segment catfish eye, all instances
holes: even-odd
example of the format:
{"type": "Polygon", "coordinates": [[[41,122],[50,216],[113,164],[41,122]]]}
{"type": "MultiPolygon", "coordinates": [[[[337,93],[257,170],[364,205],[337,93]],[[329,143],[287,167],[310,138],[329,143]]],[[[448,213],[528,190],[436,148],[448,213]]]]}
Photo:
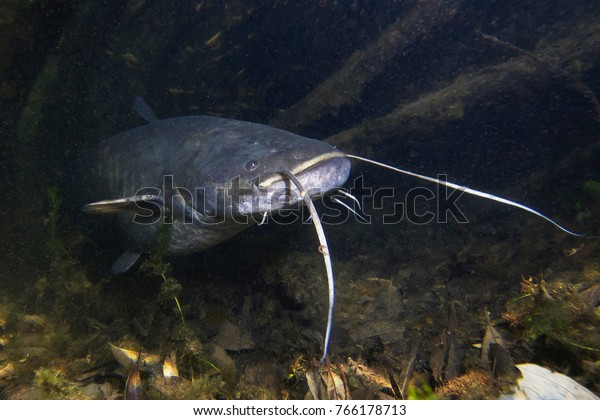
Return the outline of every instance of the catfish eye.
{"type": "Polygon", "coordinates": [[[257,169],[259,165],[257,160],[249,160],[245,165],[245,169],[251,172],[257,169]]]}

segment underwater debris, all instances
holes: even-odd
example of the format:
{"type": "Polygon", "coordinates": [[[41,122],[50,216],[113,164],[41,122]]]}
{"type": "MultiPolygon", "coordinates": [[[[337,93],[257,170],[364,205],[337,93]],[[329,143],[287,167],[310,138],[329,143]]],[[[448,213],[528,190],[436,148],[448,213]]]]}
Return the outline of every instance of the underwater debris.
{"type": "Polygon", "coordinates": [[[40,367],[35,373],[35,377],[33,383],[34,387],[40,390],[43,398],[50,399],[85,399],[85,396],[81,392],[80,388],[72,382],[68,380],[60,369],[49,367],[40,367]]]}
{"type": "Polygon", "coordinates": [[[582,301],[591,306],[594,307],[600,306],[600,282],[586,289],[579,293],[579,296],[582,301]]]}
{"type": "Polygon", "coordinates": [[[347,365],[349,370],[354,376],[358,378],[363,385],[379,392],[381,389],[392,388],[389,380],[385,374],[379,372],[372,367],[367,366],[364,362],[356,361],[349,357],[347,360],[347,365]]]}
{"type": "Polygon", "coordinates": [[[207,383],[196,380],[192,381],[184,378],[172,376],[173,377],[153,377],[150,383],[150,389],[157,391],[160,395],[160,397],[172,400],[186,399],[202,397],[201,395],[194,395],[195,391],[194,388],[205,388],[202,392],[206,392],[207,383]]]}
{"type": "Polygon", "coordinates": [[[1,368],[0,369],[0,380],[4,379],[8,379],[12,378],[15,374],[15,370],[14,365],[12,362],[8,362],[6,365],[1,368]]]}
{"type": "Polygon", "coordinates": [[[98,386],[102,395],[102,399],[107,400],[114,400],[118,399],[123,398],[123,395],[108,382],[104,382],[98,386]]]}
{"type": "Polygon", "coordinates": [[[488,374],[477,371],[472,371],[448,381],[440,387],[436,388],[435,394],[439,399],[487,399],[494,398],[497,394],[495,387],[493,385],[493,378],[488,374]]]}
{"type": "Polygon", "coordinates": [[[111,343],[109,343],[110,348],[113,355],[120,365],[127,369],[132,369],[137,365],[139,365],[140,370],[147,371],[154,373],[160,373],[162,368],[161,361],[161,357],[158,355],[140,352],[116,346],[111,343]]]}
{"type": "Polygon", "coordinates": [[[283,127],[309,125],[319,118],[329,115],[336,115],[346,106],[350,106],[360,102],[362,91],[371,80],[383,71],[391,60],[436,28],[444,25],[454,17],[462,1],[444,1],[437,0],[417,4],[411,13],[399,19],[385,30],[376,41],[361,50],[357,50],[347,59],[342,68],[333,74],[310,93],[294,105],[279,114],[272,123],[277,126],[283,127]]]}
{"type": "Polygon", "coordinates": [[[489,312],[485,312],[487,324],[482,344],[481,353],[481,358],[486,367],[488,368],[494,381],[494,385],[500,389],[504,389],[515,384],[517,379],[520,375],[514,363],[505,341],[499,331],[493,325],[489,317],[489,312]]]}
{"type": "MultiPolygon", "coordinates": [[[[282,376],[278,375],[278,368],[269,361],[260,363],[249,365],[244,370],[240,378],[236,394],[236,398],[276,399],[282,398],[286,399],[285,392],[282,388],[280,379],[282,376]]],[[[289,379],[287,383],[291,383],[289,379]]]]}
{"type": "Polygon", "coordinates": [[[550,72],[559,74],[566,79],[585,97],[589,100],[596,114],[596,118],[600,121],[600,105],[593,91],[584,84],[579,78],[574,76],[548,60],[529,51],[525,50],[510,43],[499,39],[495,36],[475,30],[475,33],[482,38],[495,44],[517,52],[517,53],[529,58],[535,63],[539,65],[542,69],[550,72]]]}
{"type": "Polygon", "coordinates": [[[140,364],[141,352],[136,363],[130,371],[127,378],[125,386],[124,398],[127,400],[138,400],[145,399],[145,395],[141,378],[140,373],[140,364]]]}
{"type": "Polygon", "coordinates": [[[220,31],[216,33],[206,41],[205,40],[204,46],[208,48],[213,49],[215,50],[220,48],[222,45],[222,39],[223,31],[220,31]]]}
{"type": "Polygon", "coordinates": [[[222,348],[214,344],[207,347],[208,355],[211,361],[201,358],[196,354],[185,355],[184,376],[181,375],[177,362],[176,351],[172,352],[163,358],[159,355],[139,352],[111,345],[112,353],[122,366],[128,368],[127,377],[123,393],[124,399],[196,399],[235,398],[239,377],[233,361],[222,348]]]}
{"type": "Polygon", "coordinates": [[[496,345],[501,347],[506,348],[504,340],[500,334],[492,324],[489,318],[489,313],[486,312],[487,320],[487,325],[483,340],[481,350],[482,348],[481,358],[486,363],[490,361],[490,350],[491,345],[496,345]]]}
{"type": "Polygon", "coordinates": [[[327,399],[327,393],[326,386],[322,383],[322,379],[317,369],[315,368],[310,368],[305,372],[305,376],[309,389],[311,395],[314,400],[323,400],[327,399]]]}
{"type": "Polygon", "coordinates": [[[139,60],[135,55],[135,54],[130,51],[126,51],[128,52],[122,54],[121,57],[126,63],[128,67],[132,67],[138,64],[139,64],[139,60]]]}
{"type": "Polygon", "coordinates": [[[338,373],[330,366],[317,366],[306,369],[305,375],[310,393],[313,400],[346,400],[350,399],[350,394],[343,370],[339,364],[338,373]]]}
{"type": "Polygon", "coordinates": [[[569,372],[584,385],[592,386],[594,391],[598,391],[597,385],[600,372],[593,368],[600,352],[600,318],[594,307],[584,302],[573,286],[560,280],[546,282],[542,279],[538,281],[531,277],[523,278],[521,285],[521,296],[508,302],[503,317],[513,328],[512,334],[518,334],[521,350],[528,350],[527,359],[569,372]]]}
{"type": "Polygon", "coordinates": [[[434,342],[429,361],[434,380],[439,384],[460,376],[465,355],[465,345],[459,337],[459,324],[456,312],[456,303],[450,298],[446,318],[446,326],[440,334],[438,339],[434,342]]]}
{"type": "Polygon", "coordinates": [[[235,362],[227,353],[222,347],[216,344],[212,344],[207,347],[207,353],[210,357],[210,358],[214,363],[213,367],[218,371],[226,369],[230,369],[235,367],[235,362]]]}
{"type": "Polygon", "coordinates": [[[572,287],[566,287],[562,281],[556,281],[548,283],[542,279],[538,281],[531,277],[522,279],[521,288],[521,296],[507,303],[503,318],[513,326],[524,328],[524,338],[531,343],[542,339],[548,345],[554,345],[574,353],[600,352],[600,333],[598,329],[600,319],[595,315],[593,307],[584,303],[572,287]]]}
{"type": "Polygon", "coordinates": [[[407,356],[400,362],[400,368],[393,368],[388,370],[388,374],[394,395],[398,399],[407,399],[408,395],[408,389],[415,369],[415,365],[417,360],[418,350],[422,341],[422,337],[418,336],[412,338],[409,344],[409,350],[407,356]]]}
{"type": "Polygon", "coordinates": [[[171,354],[166,356],[163,363],[163,376],[166,378],[179,377],[179,373],[176,362],[176,353],[174,350],[171,354]]]}
{"type": "Polygon", "coordinates": [[[22,323],[29,325],[33,329],[43,331],[53,328],[53,323],[47,315],[41,314],[24,314],[21,318],[22,323]]]}
{"type": "Polygon", "coordinates": [[[404,325],[395,320],[385,320],[372,319],[359,322],[357,322],[353,329],[349,331],[350,336],[355,343],[363,343],[369,339],[380,339],[385,344],[389,344],[400,341],[406,329],[404,325]]]}
{"type": "Polygon", "coordinates": [[[441,332],[437,342],[432,350],[430,360],[430,364],[434,378],[437,383],[441,384],[448,380],[454,379],[460,375],[461,366],[464,355],[464,348],[457,338],[455,333],[450,330],[445,329],[441,332]]]}
{"type": "Polygon", "coordinates": [[[550,400],[596,400],[600,398],[584,387],[569,377],[560,373],[556,372],[535,364],[528,363],[516,365],[522,375],[512,392],[502,395],[500,399],[550,400]]]}
{"type": "MultiPolygon", "coordinates": [[[[340,132],[328,138],[327,141],[340,146],[348,144],[359,144],[371,148],[388,141],[419,130],[425,133],[432,131],[432,125],[440,125],[464,118],[463,110],[479,106],[496,93],[515,83],[515,79],[524,85],[539,83],[539,60],[553,63],[552,68],[567,68],[569,63],[575,62],[586,56],[595,56],[597,49],[597,27],[593,24],[574,28],[562,39],[557,40],[553,38],[545,45],[539,42],[539,48],[529,54],[507,59],[502,63],[459,74],[453,81],[437,90],[425,92],[412,102],[400,104],[388,114],[362,120],[358,125],[340,132]],[[531,61],[532,56],[537,58],[538,62],[531,61]]],[[[596,118],[600,118],[600,110],[597,100],[590,89],[577,82],[576,89],[590,101],[596,118]]],[[[575,160],[582,156],[576,151],[566,159],[575,160]]],[[[579,75],[568,74],[569,83],[579,79],[579,75]]],[[[286,126],[297,125],[296,121],[289,121],[286,126]]],[[[299,116],[298,121],[302,123],[303,117],[299,116]]],[[[289,109],[294,109],[301,102],[289,109]]],[[[318,88],[313,92],[318,93],[318,88]]]]}
{"type": "Polygon", "coordinates": [[[217,336],[213,339],[215,343],[227,351],[237,352],[255,350],[256,345],[250,333],[247,332],[227,321],[222,323],[217,336]]]}

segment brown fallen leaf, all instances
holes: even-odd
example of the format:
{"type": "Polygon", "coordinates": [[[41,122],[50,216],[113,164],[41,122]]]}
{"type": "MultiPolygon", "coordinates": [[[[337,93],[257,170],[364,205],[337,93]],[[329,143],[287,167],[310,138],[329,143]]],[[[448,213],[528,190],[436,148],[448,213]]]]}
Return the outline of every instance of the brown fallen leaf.
{"type": "Polygon", "coordinates": [[[126,369],[132,369],[137,364],[139,358],[139,368],[143,371],[150,371],[154,373],[160,372],[161,368],[161,359],[160,355],[146,353],[142,353],[132,350],[116,346],[111,343],[109,343],[113,355],[118,362],[126,369]]]}
{"type": "Polygon", "coordinates": [[[246,351],[253,350],[256,346],[256,345],[250,334],[234,324],[225,321],[220,328],[217,336],[214,341],[219,346],[226,350],[235,352],[240,351],[246,351]]]}
{"type": "Polygon", "coordinates": [[[600,306],[600,282],[590,287],[579,293],[579,295],[582,301],[591,306],[594,307],[600,306]]]}

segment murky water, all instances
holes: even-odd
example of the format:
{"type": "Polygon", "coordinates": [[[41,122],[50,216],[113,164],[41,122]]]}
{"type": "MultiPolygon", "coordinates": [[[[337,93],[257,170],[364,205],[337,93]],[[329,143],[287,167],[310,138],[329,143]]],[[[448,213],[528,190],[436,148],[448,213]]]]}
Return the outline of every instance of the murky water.
{"type": "MultiPolygon", "coordinates": [[[[0,271],[0,386],[3,398],[124,398],[126,380],[136,362],[118,363],[112,345],[156,356],[157,365],[142,368],[140,390],[129,390],[138,398],[304,398],[320,369],[345,380],[343,391],[323,379],[324,391],[360,398],[493,398],[512,386],[515,378],[490,369],[500,358],[509,365],[532,362],[565,373],[600,394],[599,325],[600,256],[596,239],[569,236],[540,219],[518,210],[465,195],[441,208],[427,194],[439,192],[424,182],[355,162],[347,187],[357,196],[370,223],[336,217],[325,225],[336,278],[336,309],[328,364],[318,367],[327,310],[327,280],[312,225],[270,222],[251,228],[221,244],[193,255],[168,259],[154,252],[126,274],[111,277],[108,269],[124,249],[118,225],[110,218],[85,215],[80,210],[88,201],[120,197],[95,197],[88,171],[91,152],[104,138],[145,123],[131,109],[132,96],[143,96],[160,118],[204,114],[262,123],[330,143],[342,150],[434,177],[446,173],[448,180],[526,203],[575,231],[597,236],[600,224],[600,70],[600,12],[595,1],[566,2],[518,1],[303,1],[285,2],[199,1],[161,2],[136,0],[109,2],[4,2],[0,9],[0,86],[3,122],[0,161],[2,184],[0,271]],[[179,379],[164,378],[161,363],[174,353],[179,379]],[[494,342],[503,352],[482,356],[491,327],[503,340],[494,342]]],[[[336,204],[326,200],[318,209],[323,212],[336,204]]]]}

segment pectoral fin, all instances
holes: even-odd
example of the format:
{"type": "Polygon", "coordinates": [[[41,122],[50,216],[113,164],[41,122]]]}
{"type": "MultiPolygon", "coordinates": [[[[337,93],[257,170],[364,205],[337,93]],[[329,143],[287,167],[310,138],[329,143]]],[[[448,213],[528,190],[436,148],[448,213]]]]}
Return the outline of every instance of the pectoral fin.
{"type": "Polygon", "coordinates": [[[116,214],[129,211],[130,212],[136,212],[145,217],[150,217],[159,216],[164,203],[162,199],[156,195],[147,194],[145,195],[138,195],[130,197],[101,201],[88,204],[82,207],[82,211],[93,214],[116,214]]]}
{"type": "Polygon", "coordinates": [[[88,204],[82,207],[82,211],[92,214],[119,214],[123,212],[130,212],[135,213],[141,218],[148,220],[155,220],[163,215],[163,210],[172,214],[173,219],[188,224],[210,224],[214,223],[214,219],[206,216],[195,210],[192,206],[188,205],[181,193],[178,189],[174,189],[172,192],[167,194],[166,200],[157,195],[151,194],[138,195],[130,197],[100,201],[88,204]]]}
{"type": "Polygon", "coordinates": [[[153,121],[158,121],[158,118],[151,108],[144,99],[138,96],[133,97],[132,105],[135,112],[148,123],[155,122],[153,121]]]}
{"type": "Polygon", "coordinates": [[[114,262],[111,268],[111,274],[115,275],[122,274],[126,272],[133,267],[142,254],[135,252],[126,251],[114,262]]]}

